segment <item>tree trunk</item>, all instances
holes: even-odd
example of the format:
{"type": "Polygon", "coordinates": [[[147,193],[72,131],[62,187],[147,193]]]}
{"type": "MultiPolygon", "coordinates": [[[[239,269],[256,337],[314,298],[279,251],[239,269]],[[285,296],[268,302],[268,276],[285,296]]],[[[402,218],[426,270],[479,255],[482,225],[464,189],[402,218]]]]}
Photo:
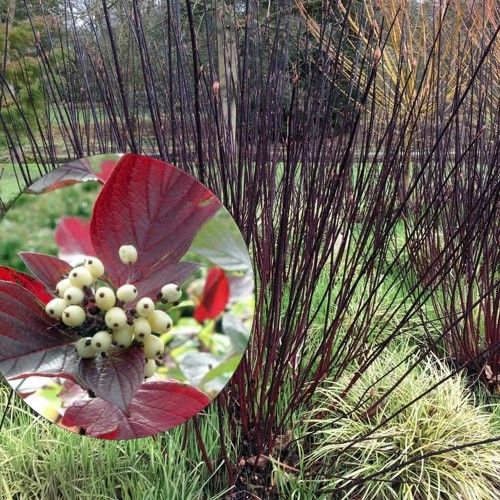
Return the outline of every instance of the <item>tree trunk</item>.
{"type": "MultiPolygon", "coordinates": [[[[9,43],[10,30],[13,24],[15,15],[16,7],[16,0],[8,0],[7,6],[7,10],[5,13],[5,43],[3,49],[4,50],[3,57],[3,71],[5,75],[6,68],[10,61],[10,41],[9,43]]],[[[13,94],[14,91],[12,83],[8,82],[8,85],[13,94]]],[[[5,91],[6,90],[2,89],[2,98],[4,95],[5,91]]]]}
{"type": "MultiPolygon", "coordinates": [[[[16,11],[16,0],[8,0],[7,7],[4,18],[5,20],[5,43],[3,49],[3,60],[2,69],[4,76],[6,73],[6,69],[10,61],[10,44],[9,40],[10,34],[10,30],[13,25],[16,11]]],[[[25,158],[21,147],[9,143],[9,155],[12,163],[17,163],[24,162],[25,158]]],[[[13,83],[7,80],[6,83],[8,88],[6,90],[2,84],[0,96],[0,107],[5,104],[5,100],[10,98],[15,97],[15,91],[13,83]]]]}
{"type": "Polygon", "coordinates": [[[229,6],[222,0],[217,0],[216,5],[216,24],[218,71],[219,85],[218,96],[221,101],[222,113],[222,129],[223,139],[226,146],[226,153],[232,152],[235,157],[237,153],[236,148],[236,91],[238,82],[237,65],[237,50],[236,31],[234,21],[234,5],[229,6]]]}

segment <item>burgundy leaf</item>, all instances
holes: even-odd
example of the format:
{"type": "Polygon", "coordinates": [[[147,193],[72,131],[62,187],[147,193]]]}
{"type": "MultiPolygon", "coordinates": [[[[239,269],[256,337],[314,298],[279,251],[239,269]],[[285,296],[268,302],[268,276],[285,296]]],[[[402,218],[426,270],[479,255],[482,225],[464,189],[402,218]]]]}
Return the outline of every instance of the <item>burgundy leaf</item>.
{"type": "Polygon", "coordinates": [[[56,285],[62,278],[62,276],[66,275],[71,271],[72,267],[66,262],[55,257],[43,254],[28,252],[19,252],[20,257],[31,272],[50,290],[55,290],[56,285]]]}
{"type": "Polygon", "coordinates": [[[197,321],[202,322],[208,319],[214,318],[224,311],[229,299],[229,282],[222,268],[212,267],[208,271],[205,285],[201,301],[194,311],[194,317],[197,321]]]}
{"type": "Polygon", "coordinates": [[[48,293],[44,285],[29,275],[6,267],[0,266],[0,280],[17,283],[34,294],[43,304],[47,304],[54,297],[48,293]]]}
{"type": "MultiPolygon", "coordinates": [[[[66,344],[38,352],[34,352],[18,358],[4,361],[0,363],[0,370],[4,373],[5,377],[12,380],[25,378],[33,376],[52,377],[58,377],[73,380],[80,359],[76,354],[75,348],[73,344],[66,344]]],[[[79,339],[78,335],[70,338],[73,342],[79,339]]]]}
{"type": "MultiPolygon", "coordinates": [[[[55,238],[56,242],[60,248],[59,255],[60,258],[74,265],[81,261],[88,255],[96,255],[92,245],[90,234],[90,221],[86,221],[77,217],[63,217],[56,230],[55,238]]],[[[188,262],[181,262],[179,263],[173,263],[165,268],[161,274],[155,274],[146,280],[135,283],[138,290],[138,298],[146,297],[155,298],[158,291],[165,283],[165,276],[169,277],[170,282],[182,284],[200,265],[188,262]]],[[[133,305],[132,301],[129,305],[133,305]]]]}
{"type": "Polygon", "coordinates": [[[71,185],[77,183],[89,181],[99,181],[99,177],[92,170],[89,159],[78,159],[53,170],[36,181],[28,188],[26,192],[32,194],[40,194],[71,185]]]}
{"type": "Polygon", "coordinates": [[[78,339],[77,335],[71,335],[58,329],[54,324],[54,320],[47,315],[42,304],[27,290],[16,283],[0,281],[0,369],[6,377],[10,378],[28,373],[33,375],[39,370],[41,374],[50,368],[56,371],[65,367],[64,359],[68,358],[68,349],[72,347],[65,345],[78,339]]]}
{"type": "MultiPolygon", "coordinates": [[[[187,251],[199,229],[221,206],[220,202],[202,185],[194,178],[167,163],[144,156],[126,154],[120,159],[96,200],[91,221],[91,239],[97,255],[103,262],[111,281],[117,286],[130,282],[134,283],[143,295],[144,291],[139,284],[155,277],[159,286],[169,282],[179,283],[186,278],[187,265],[177,263],[187,251]],[[134,245],[138,251],[138,261],[131,265],[122,264],[117,254],[121,245],[134,245]]],[[[160,288],[155,284],[155,293],[160,288]]]]}
{"type": "Polygon", "coordinates": [[[72,265],[76,265],[80,262],[87,256],[96,256],[93,248],[90,236],[90,221],[77,217],[64,216],[60,219],[55,232],[55,241],[59,248],[59,257],[72,265]]]}
{"type": "Polygon", "coordinates": [[[89,388],[99,397],[116,406],[124,413],[128,415],[128,408],[134,396],[144,381],[144,354],[139,348],[133,347],[127,350],[119,349],[112,349],[105,358],[101,357],[94,359],[82,359],[77,372],[78,382],[82,382],[83,386],[89,388]]]}
{"type": "Polygon", "coordinates": [[[63,424],[69,426],[78,426],[86,430],[86,435],[110,439],[131,439],[151,436],[181,424],[204,409],[211,401],[208,396],[194,387],[172,380],[144,382],[129,406],[130,416],[127,416],[115,406],[99,398],[79,401],[67,410],[62,420],[63,424]]]}
{"type": "Polygon", "coordinates": [[[65,411],[64,415],[60,423],[64,426],[69,427],[79,427],[85,430],[87,435],[97,437],[103,434],[118,433],[118,428],[120,420],[125,417],[119,408],[100,398],[85,398],[77,401],[65,411]]]}

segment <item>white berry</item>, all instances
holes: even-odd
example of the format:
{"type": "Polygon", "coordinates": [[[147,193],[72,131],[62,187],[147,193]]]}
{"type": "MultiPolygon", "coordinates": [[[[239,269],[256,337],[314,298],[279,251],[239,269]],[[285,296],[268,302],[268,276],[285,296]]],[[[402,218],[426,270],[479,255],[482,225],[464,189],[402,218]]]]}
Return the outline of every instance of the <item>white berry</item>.
{"type": "Polygon", "coordinates": [[[137,294],[137,290],[135,286],[131,284],[126,284],[120,287],[119,287],[116,293],[117,298],[122,301],[124,302],[128,302],[136,298],[137,294]]]}
{"type": "Polygon", "coordinates": [[[82,289],[72,286],[70,286],[65,290],[64,295],[64,300],[66,300],[69,305],[74,305],[79,304],[83,301],[84,297],[84,293],[82,289]]]}
{"type": "Polygon", "coordinates": [[[83,288],[83,286],[89,286],[93,283],[94,279],[90,271],[80,265],[79,267],[73,268],[70,272],[68,278],[72,286],[83,288]]]}
{"type": "Polygon", "coordinates": [[[86,316],[85,310],[81,307],[77,305],[70,305],[64,309],[63,313],[61,318],[64,324],[68,326],[73,327],[79,326],[85,322],[86,316]]]}
{"type": "Polygon", "coordinates": [[[136,262],[138,257],[138,253],[136,248],[132,245],[124,245],[119,248],[119,256],[121,261],[125,264],[130,264],[136,262]]]}
{"type": "Polygon", "coordinates": [[[97,352],[106,352],[110,349],[112,341],[112,336],[106,331],[98,331],[92,338],[91,344],[93,349],[97,352]]]}
{"type": "Polygon", "coordinates": [[[113,331],[112,338],[119,348],[124,348],[128,347],[132,344],[133,338],[133,332],[131,327],[127,323],[121,327],[113,331]]]}
{"type": "Polygon", "coordinates": [[[95,300],[97,307],[104,311],[108,311],[110,309],[115,306],[116,298],[114,292],[111,288],[105,287],[101,287],[96,290],[95,295],[95,300]]]}
{"type": "Polygon", "coordinates": [[[147,319],[151,326],[153,331],[161,334],[169,331],[172,327],[173,323],[171,318],[166,312],[159,310],[155,310],[147,319]]]}
{"type": "Polygon", "coordinates": [[[82,338],[77,341],[75,345],[76,350],[79,356],[83,358],[91,358],[95,357],[97,353],[92,347],[91,343],[92,339],[89,337],[87,338],[82,338]]]}
{"type": "Polygon", "coordinates": [[[134,319],[132,327],[134,335],[139,341],[143,341],[146,337],[150,336],[152,331],[151,326],[147,319],[142,317],[134,319]]]}
{"type": "Polygon", "coordinates": [[[91,274],[95,279],[98,278],[103,275],[105,270],[103,264],[100,259],[99,259],[95,257],[87,257],[85,260],[84,266],[91,274]]]}
{"type": "Polygon", "coordinates": [[[145,364],[144,371],[144,376],[145,378],[149,378],[153,376],[155,374],[156,370],[156,364],[154,360],[155,359],[148,359],[145,364]]]}
{"type": "Polygon", "coordinates": [[[45,311],[46,309],[47,314],[53,318],[61,318],[64,310],[68,305],[64,299],[60,298],[54,298],[50,302],[46,304],[45,311]]]}
{"type": "Polygon", "coordinates": [[[175,302],[179,301],[182,295],[182,291],[178,285],[171,283],[170,284],[164,285],[161,289],[161,298],[166,300],[168,302],[175,302]]]}
{"type": "Polygon", "coordinates": [[[140,316],[145,318],[149,317],[154,311],[155,307],[154,303],[151,298],[145,297],[141,299],[137,303],[136,307],[136,311],[139,315],[140,316]]]}
{"type": "Polygon", "coordinates": [[[160,338],[153,335],[148,337],[142,342],[144,343],[143,348],[144,354],[147,359],[154,359],[160,356],[164,352],[165,348],[163,343],[160,338]]]}
{"type": "Polygon", "coordinates": [[[70,287],[71,285],[69,279],[65,278],[63,279],[57,283],[56,288],[55,290],[57,295],[62,298],[66,289],[70,287]]]}
{"type": "Polygon", "coordinates": [[[127,317],[125,311],[118,307],[113,307],[107,311],[105,315],[105,320],[107,327],[114,330],[126,325],[127,321],[127,317]]]}

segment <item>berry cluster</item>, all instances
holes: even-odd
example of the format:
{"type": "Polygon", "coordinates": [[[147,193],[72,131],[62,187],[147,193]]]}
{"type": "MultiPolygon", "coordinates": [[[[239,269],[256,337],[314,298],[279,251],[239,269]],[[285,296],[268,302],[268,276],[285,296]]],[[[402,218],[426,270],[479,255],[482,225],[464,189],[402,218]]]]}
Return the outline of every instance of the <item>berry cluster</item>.
{"type": "MultiPolygon", "coordinates": [[[[140,298],[134,307],[127,308],[126,305],[137,298],[137,288],[132,284],[121,285],[116,291],[103,281],[105,270],[101,261],[95,257],[87,257],[83,265],[74,268],[58,282],[55,292],[59,296],[46,304],[47,315],[60,320],[83,338],[75,343],[76,352],[83,358],[95,358],[99,353],[104,357],[113,345],[123,349],[133,345],[142,348],[146,359],[145,377],[148,378],[155,374],[157,363],[165,348],[160,338],[154,334],[168,333],[173,324],[169,315],[164,311],[155,308],[155,302],[149,297],[140,298]]],[[[175,284],[166,284],[155,297],[164,304],[177,305],[182,293],[179,286],[175,284]]],[[[119,250],[120,260],[125,264],[131,264],[137,261],[137,249],[131,245],[122,245],[119,250]]]]}

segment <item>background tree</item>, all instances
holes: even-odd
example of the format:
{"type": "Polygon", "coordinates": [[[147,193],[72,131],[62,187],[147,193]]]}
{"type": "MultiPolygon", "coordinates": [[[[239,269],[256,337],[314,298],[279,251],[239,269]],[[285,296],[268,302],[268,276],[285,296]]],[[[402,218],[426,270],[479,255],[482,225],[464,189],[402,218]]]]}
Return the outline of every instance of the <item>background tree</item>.
{"type": "Polygon", "coordinates": [[[14,0],[0,2],[2,25],[0,31],[0,42],[3,48],[3,56],[1,76],[0,117],[5,133],[0,139],[0,145],[4,148],[8,147],[11,160],[15,163],[25,162],[20,143],[27,141],[32,143],[35,141],[33,131],[43,129],[42,116],[45,112],[44,120],[50,120],[46,98],[47,93],[42,82],[43,78],[60,79],[65,77],[56,71],[51,75],[44,74],[39,58],[41,50],[50,51],[50,62],[55,65],[62,56],[62,50],[55,48],[47,33],[49,29],[61,29],[61,16],[60,2],[53,0],[38,4],[29,11],[14,0]]]}

